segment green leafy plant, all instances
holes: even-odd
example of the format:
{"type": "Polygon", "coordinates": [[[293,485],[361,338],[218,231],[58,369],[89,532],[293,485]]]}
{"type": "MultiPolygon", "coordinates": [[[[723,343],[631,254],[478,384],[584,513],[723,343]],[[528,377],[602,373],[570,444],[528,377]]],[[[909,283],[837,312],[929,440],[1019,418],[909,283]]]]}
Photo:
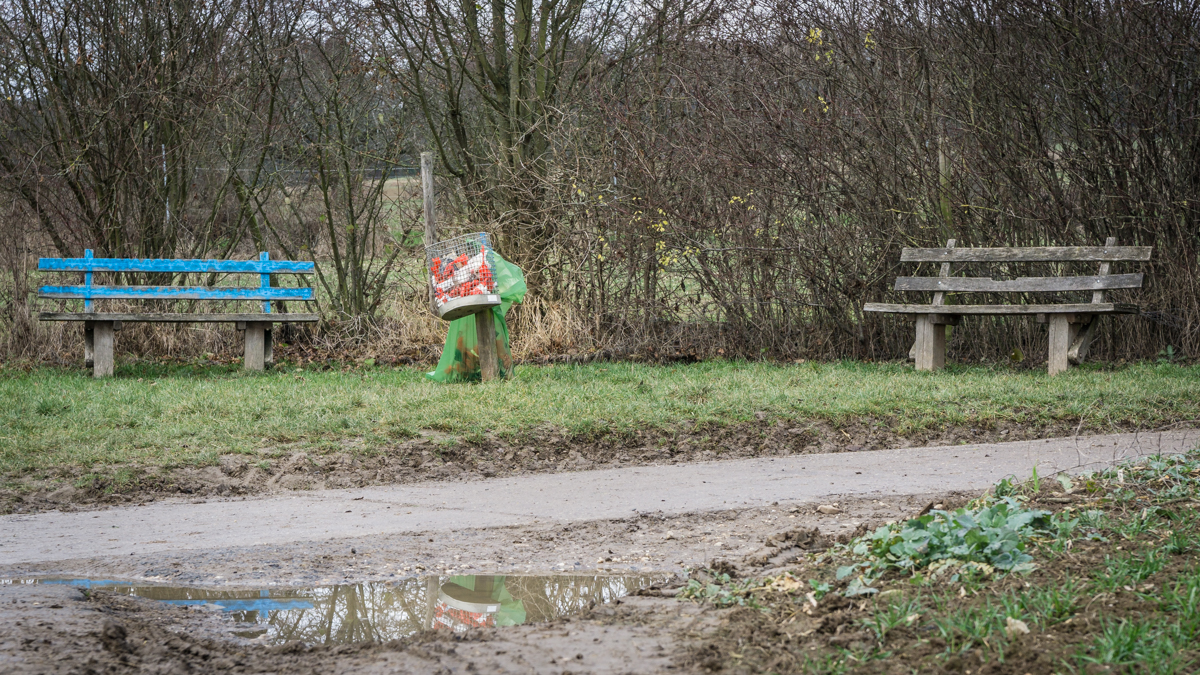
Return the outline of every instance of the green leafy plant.
{"type": "Polygon", "coordinates": [[[995,496],[1000,497],[1008,497],[1016,494],[1016,485],[1013,479],[1009,477],[1005,477],[998,482],[994,489],[995,496]]]}
{"type": "Polygon", "coordinates": [[[1158,363],[1165,364],[1169,364],[1173,363],[1181,357],[1172,345],[1168,345],[1158,353],[1158,363]]]}
{"type": "Polygon", "coordinates": [[[988,575],[994,570],[1013,572],[1033,569],[1032,557],[1025,552],[1027,540],[1038,532],[1052,530],[1056,526],[1049,512],[1026,508],[1009,496],[988,506],[972,510],[961,508],[953,512],[938,511],[901,523],[881,526],[871,534],[851,542],[851,551],[864,561],[839,568],[837,575],[840,580],[862,570],[866,576],[854,588],[859,593],[865,593],[870,580],[889,570],[911,572],[932,567],[935,574],[950,568],[982,571],[988,575]]]}
{"type": "Polygon", "coordinates": [[[753,592],[762,588],[761,582],[755,579],[733,580],[727,572],[713,575],[712,579],[706,583],[696,579],[691,579],[678,597],[695,601],[711,603],[719,607],[724,607],[736,605],[754,608],[761,608],[754,597],[753,592]]]}
{"type": "MultiPolygon", "coordinates": [[[[863,575],[859,575],[851,580],[844,590],[842,594],[847,597],[852,597],[862,595],[869,595],[877,593],[880,590],[869,585],[874,580],[863,575]]],[[[839,568],[838,572],[838,579],[844,578],[843,572],[851,573],[855,568],[854,566],[839,568]]]]}

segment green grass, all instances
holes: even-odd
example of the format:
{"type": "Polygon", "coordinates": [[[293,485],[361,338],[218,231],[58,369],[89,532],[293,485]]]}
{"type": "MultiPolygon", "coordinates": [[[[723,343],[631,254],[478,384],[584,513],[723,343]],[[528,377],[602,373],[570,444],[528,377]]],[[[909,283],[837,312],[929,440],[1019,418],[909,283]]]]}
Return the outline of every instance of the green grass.
{"type": "Polygon", "coordinates": [[[919,373],[905,365],[856,363],[781,365],[722,361],[660,367],[625,363],[518,368],[515,381],[480,385],[441,385],[427,381],[418,369],[371,368],[346,371],[298,371],[285,365],[263,374],[248,374],[233,366],[132,364],[118,366],[116,378],[94,381],[84,369],[40,369],[25,374],[0,369],[0,475],[63,466],[91,468],[110,464],[183,465],[212,463],[220,453],[291,449],[375,452],[429,429],[472,441],[491,434],[518,439],[547,424],[574,435],[593,436],[642,429],[672,429],[684,421],[717,426],[755,420],[758,413],[803,424],[818,421],[841,424],[868,418],[901,435],[952,427],[994,428],[1005,425],[1082,425],[1083,429],[1146,428],[1200,418],[1200,367],[1144,363],[1112,370],[1078,369],[1053,379],[1041,372],[957,366],[938,373],[919,373]]]}
{"type": "MultiPolygon", "coordinates": [[[[746,672],[845,673],[910,672],[1129,672],[1183,675],[1200,671],[1200,571],[1193,558],[1200,545],[1200,450],[1182,455],[1146,458],[1088,477],[1073,492],[1081,501],[1054,515],[1061,522],[1074,521],[1074,525],[1027,535],[1036,568],[1020,573],[995,573],[971,579],[923,575],[918,571],[892,573],[883,580],[886,590],[866,599],[856,597],[820,612],[818,605],[854,595],[853,584],[799,580],[814,573],[828,579],[837,563],[861,556],[859,544],[870,541],[870,535],[821,555],[813,554],[795,570],[776,577],[732,579],[716,574],[706,586],[694,580],[678,598],[727,606],[735,604],[762,609],[755,623],[717,635],[705,653],[711,655],[714,647],[746,672]],[[1108,518],[1080,517],[1081,512],[1105,508],[1108,518]],[[861,626],[849,649],[834,636],[851,634],[861,626]],[[891,671],[870,665],[877,659],[889,659],[891,671]],[[1102,543],[1086,535],[1096,530],[1105,537],[1102,543]],[[804,595],[808,589],[820,587],[823,593],[804,595]],[[765,628],[774,623],[782,632],[765,628]]],[[[1063,494],[1025,483],[1007,486],[1022,503],[1063,494]]],[[[972,503],[972,511],[996,503],[995,491],[972,503]]],[[[913,519],[901,527],[913,529],[920,522],[913,519]]]]}

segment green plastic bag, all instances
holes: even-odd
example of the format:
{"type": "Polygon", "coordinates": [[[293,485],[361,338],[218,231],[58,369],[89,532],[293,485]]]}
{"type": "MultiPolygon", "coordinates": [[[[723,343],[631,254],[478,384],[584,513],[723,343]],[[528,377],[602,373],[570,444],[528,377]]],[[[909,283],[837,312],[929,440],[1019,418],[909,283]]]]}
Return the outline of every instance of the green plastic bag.
{"type": "Polygon", "coordinates": [[[452,583],[472,591],[485,589],[477,589],[477,582],[484,580],[490,581],[490,587],[488,599],[498,605],[498,610],[495,617],[495,626],[511,626],[523,624],[526,620],[527,614],[522,601],[515,598],[507,589],[505,576],[486,577],[473,575],[457,575],[449,578],[447,583],[452,583]]]}
{"type": "MultiPolygon", "coordinates": [[[[476,347],[477,341],[475,314],[451,321],[442,356],[435,370],[425,375],[430,379],[439,382],[481,381],[481,371],[476,347]]],[[[513,303],[521,303],[527,290],[522,270],[493,252],[496,263],[496,291],[501,299],[501,304],[493,309],[498,340],[497,347],[500,377],[505,378],[510,376],[513,366],[508,329],[505,317],[513,303]]]]}

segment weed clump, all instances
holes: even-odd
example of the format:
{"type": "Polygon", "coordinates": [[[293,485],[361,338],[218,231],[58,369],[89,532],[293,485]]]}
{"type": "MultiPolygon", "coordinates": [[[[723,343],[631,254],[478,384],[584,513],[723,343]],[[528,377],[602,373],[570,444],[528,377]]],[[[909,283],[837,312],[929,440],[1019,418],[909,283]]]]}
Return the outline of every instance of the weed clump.
{"type": "MultiPolygon", "coordinates": [[[[1027,508],[1010,496],[988,504],[981,504],[973,508],[961,508],[951,512],[936,510],[903,523],[883,525],[870,534],[853,541],[848,548],[850,553],[862,561],[839,567],[837,574],[838,581],[857,574],[844,592],[847,597],[878,592],[870,584],[888,572],[907,572],[915,575],[922,569],[935,578],[949,571],[979,572],[989,576],[998,570],[1006,572],[1026,572],[1034,569],[1033,557],[1026,552],[1029,540],[1041,533],[1046,533],[1064,525],[1048,511],[1027,508]]],[[[958,581],[956,573],[950,580],[958,581]]]]}
{"type": "Polygon", "coordinates": [[[734,580],[729,573],[717,573],[706,579],[691,578],[678,597],[701,602],[707,602],[719,607],[741,606],[762,609],[755,598],[755,591],[762,589],[762,581],[756,579],[734,580]]]}

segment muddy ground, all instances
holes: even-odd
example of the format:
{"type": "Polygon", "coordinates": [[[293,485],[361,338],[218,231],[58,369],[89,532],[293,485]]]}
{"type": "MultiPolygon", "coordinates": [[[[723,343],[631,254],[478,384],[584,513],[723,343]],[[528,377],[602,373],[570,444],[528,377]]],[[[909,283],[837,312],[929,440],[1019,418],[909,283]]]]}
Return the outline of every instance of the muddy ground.
{"type": "MultiPolygon", "coordinates": [[[[474,631],[458,638],[434,631],[387,644],[263,646],[235,636],[236,625],[222,613],[176,607],[101,591],[84,592],[64,586],[0,585],[0,671],[18,673],[145,673],[272,672],[317,673],[428,672],[646,673],[704,671],[696,656],[697,643],[727,623],[730,612],[661,597],[631,597],[546,624],[474,631]]],[[[868,500],[838,504],[838,513],[821,513],[812,505],[771,507],[665,517],[655,514],[571,525],[466,530],[434,538],[420,535],[159,554],[132,559],[77,560],[1,569],[0,579],[47,575],[134,579],[162,583],[260,587],[273,584],[319,585],[343,582],[396,579],[396,561],[405,561],[408,573],[659,572],[676,580],[660,586],[679,586],[690,569],[710,563],[760,572],[786,566],[821,542],[846,539],[878,522],[914,515],[935,499],[923,494],[884,502],[868,500]],[[826,533],[817,538],[777,536],[780,532],[809,533],[816,528],[826,533]]]]}
{"type": "Polygon", "coordinates": [[[955,427],[897,434],[891,420],[864,418],[838,426],[822,421],[803,422],[772,420],[764,416],[758,421],[725,427],[694,427],[688,422],[675,431],[649,430],[597,436],[573,436],[561,429],[537,428],[519,441],[491,436],[469,441],[431,431],[379,452],[356,451],[351,440],[343,452],[320,453],[276,447],[262,450],[259,455],[231,454],[220,456],[216,465],[165,468],[124,465],[88,468],[70,467],[51,472],[0,477],[0,513],[28,513],[44,511],[101,508],[107,505],[147,502],[167,496],[223,497],[267,494],[296,489],[323,489],[442,480],[473,480],[485,477],[586,470],[781,455],[824,453],[1027,440],[1095,433],[1115,433],[1137,429],[1095,428],[1064,422],[1035,426],[1001,423],[991,428],[955,427]]]}
{"type": "MultiPolygon", "coordinates": [[[[912,517],[932,507],[951,509],[979,495],[961,493],[850,500],[835,504],[776,503],[770,506],[671,515],[648,513],[612,520],[387,535],[273,545],[213,548],[15,565],[0,569],[0,580],[47,576],[124,579],[151,583],[251,589],[279,585],[312,586],[402,579],[429,574],[653,573],[672,579],[644,593],[544,624],[476,630],[460,635],[429,631],[396,642],[341,645],[292,644],[269,646],[240,637],[231,618],[223,613],[170,606],[102,591],[84,592],[65,586],[0,585],[0,673],[318,673],[471,672],[604,673],[803,672],[805,659],[875,644],[861,622],[874,611],[869,603],[832,594],[819,606],[788,616],[739,607],[721,609],[671,598],[689,578],[711,580],[714,568],[744,578],[795,572],[797,580],[820,574],[807,566],[813,554],[885,522],[912,517]]],[[[253,478],[243,456],[229,457],[207,471],[227,495],[238,478],[260,491],[475,476],[510,461],[520,467],[511,471],[554,471],[745,456],[808,432],[765,421],[738,436],[722,436],[727,454],[716,454],[714,436],[644,437],[595,454],[623,464],[590,462],[575,440],[562,438],[543,450],[485,442],[448,448],[430,439],[416,439],[407,446],[410,459],[423,446],[431,457],[390,475],[345,455],[345,464],[319,464],[330,456],[305,460],[310,467],[253,478]],[[289,475],[310,481],[285,485],[289,475]]],[[[946,646],[902,626],[895,635],[914,644],[895,661],[860,664],[852,672],[1054,672],[1056,662],[1041,655],[1075,648],[1088,626],[1115,612],[1140,612],[1134,596],[1098,598],[1081,613],[1079,626],[1013,640],[1012,670],[980,670],[983,656],[969,652],[956,659],[934,658],[946,646]]],[[[1097,543],[1080,546],[1075,555],[1012,583],[1054,584],[1102,560],[1112,549],[1097,543]]],[[[160,492],[83,495],[73,502],[29,501],[30,510],[86,508],[175,492],[160,492]]],[[[1079,506],[1083,497],[1058,493],[1057,482],[1049,484],[1032,504],[1051,510],[1079,506]]],[[[1173,561],[1151,582],[1160,584],[1197,560],[1194,553],[1173,561]]],[[[794,591],[778,602],[797,612],[804,603],[794,591]]],[[[937,442],[927,439],[889,440],[877,444],[913,445],[937,442]]],[[[816,451],[797,441],[784,445],[786,452],[816,451]]],[[[984,596],[962,595],[957,603],[984,602],[984,596]]]]}
{"type": "MultiPolygon", "coordinates": [[[[141,565],[157,565],[168,572],[141,575],[175,583],[219,583],[237,587],[298,578],[309,584],[391,577],[382,563],[397,556],[449,558],[464,545],[480,557],[518,553],[508,571],[557,569],[562,560],[596,558],[587,570],[675,572],[667,580],[637,594],[545,624],[469,631],[459,635],[429,630],[394,642],[341,645],[286,644],[271,647],[235,636],[232,621],[221,612],[170,606],[102,591],[83,592],[66,586],[0,586],[0,673],[472,673],[713,673],[802,672],[827,656],[867,650],[878,641],[862,622],[878,610],[873,600],[830,594],[812,605],[793,589],[759,589],[766,609],[699,604],[674,598],[690,578],[706,583],[722,571],[736,578],[760,578],[792,573],[796,579],[829,577],[829,569],[815,569],[812,556],[886,521],[917,515],[931,508],[954,510],[978,494],[917,495],[887,504],[872,499],[838,504],[835,513],[824,513],[813,505],[739,510],[669,517],[644,514],[631,518],[566,526],[465,531],[440,541],[419,542],[416,537],[393,537],[343,550],[350,541],[218,552],[180,552],[138,561],[97,560],[57,562],[58,572],[135,577],[141,565]],[[680,570],[679,562],[706,569],[680,570]]],[[[890,657],[850,664],[853,673],[1025,673],[1049,675],[1107,618],[1117,615],[1141,616],[1152,609],[1145,592],[1195,568],[1197,551],[1180,551],[1142,587],[1088,597],[1069,620],[1048,630],[1009,637],[1004,662],[986,661],[978,648],[947,658],[942,655],[947,645],[920,614],[889,633],[890,657]]],[[[983,594],[953,584],[944,589],[944,611],[989,605],[996,592],[1061,585],[1068,578],[1084,578],[1115,551],[1112,542],[1080,540],[1070,554],[1042,563],[1033,573],[1000,578],[983,594]]],[[[1100,494],[1068,493],[1052,482],[1029,500],[1030,506],[1052,511],[1105,506],[1100,494]]],[[[915,592],[905,578],[883,586],[888,598],[915,592]]],[[[462,563],[459,572],[494,572],[496,568],[462,563]]],[[[48,567],[0,571],[0,575],[55,571],[48,567]]],[[[1174,500],[1171,509],[1194,509],[1200,502],[1174,500]]],[[[1146,531],[1146,544],[1160,540],[1160,533],[1146,531]]],[[[1122,507],[1135,514],[1141,507],[1133,501],[1122,507]]],[[[1099,666],[1086,672],[1124,672],[1099,666]]]]}
{"type": "Polygon", "coordinates": [[[195,674],[210,673],[317,673],[331,675],[385,673],[630,673],[665,672],[688,656],[681,638],[711,630],[717,620],[713,612],[665,598],[630,598],[591,610],[580,616],[546,624],[475,630],[463,636],[431,631],[400,641],[343,645],[306,645],[300,642],[265,648],[215,636],[222,622],[220,615],[100,592],[87,595],[74,588],[58,586],[11,586],[0,589],[0,671],[7,673],[69,674],[114,673],[195,674]]]}

